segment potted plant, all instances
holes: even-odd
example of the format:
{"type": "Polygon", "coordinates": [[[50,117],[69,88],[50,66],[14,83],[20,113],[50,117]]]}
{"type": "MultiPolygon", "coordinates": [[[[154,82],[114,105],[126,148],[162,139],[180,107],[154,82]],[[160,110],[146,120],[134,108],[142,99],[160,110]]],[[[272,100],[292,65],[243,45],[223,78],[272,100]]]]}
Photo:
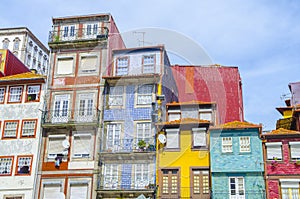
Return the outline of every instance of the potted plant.
{"type": "Polygon", "coordinates": [[[300,164],[300,159],[296,159],[295,164],[297,166],[299,166],[300,164]]]}
{"type": "Polygon", "coordinates": [[[142,151],[146,150],[146,142],[143,140],[139,140],[138,144],[138,148],[142,151]]]}
{"type": "Polygon", "coordinates": [[[275,168],[277,166],[278,162],[277,163],[278,158],[277,157],[273,157],[273,160],[271,162],[272,168],[275,168]]]}

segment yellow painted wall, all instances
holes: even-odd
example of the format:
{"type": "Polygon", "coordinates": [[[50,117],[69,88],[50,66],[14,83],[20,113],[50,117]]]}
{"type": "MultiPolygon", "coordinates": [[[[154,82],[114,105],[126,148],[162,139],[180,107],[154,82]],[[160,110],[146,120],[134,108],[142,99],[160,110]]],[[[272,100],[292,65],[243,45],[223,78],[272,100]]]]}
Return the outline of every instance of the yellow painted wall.
{"type": "Polygon", "coordinates": [[[285,110],[283,113],[283,118],[288,118],[292,117],[293,111],[291,110],[285,110]]]}
{"type": "Polygon", "coordinates": [[[0,49],[0,72],[3,72],[4,74],[4,69],[6,57],[7,50],[3,49],[0,49]]]}
{"type": "MultiPolygon", "coordinates": [[[[209,153],[208,149],[206,150],[192,150],[191,147],[192,136],[190,130],[186,130],[184,131],[180,131],[180,151],[176,152],[172,151],[167,151],[163,149],[158,151],[158,158],[157,162],[159,170],[166,167],[166,168],[173,167],[180,168],[180,185],[183,189],[191,186],[190,175],[190,171],[191,167],[209,167],[209,153]]],[[[185,197],[189,197],[191,194],[184,193],[185,197]]],[[[182,190],[181,193],[183,194],[182,190]]]]}

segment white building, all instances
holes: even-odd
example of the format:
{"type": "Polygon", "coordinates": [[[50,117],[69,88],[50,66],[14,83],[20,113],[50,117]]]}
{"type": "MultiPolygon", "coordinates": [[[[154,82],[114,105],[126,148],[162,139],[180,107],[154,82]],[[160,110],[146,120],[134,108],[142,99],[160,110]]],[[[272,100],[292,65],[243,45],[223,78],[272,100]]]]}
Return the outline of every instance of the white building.
{"type": "Polygon", "coordinates": [[[6,28],[0,29],[0,49],[7,49],[11,51],[17,57],[28,67],[31,69],[34,69],[40,74],[46,75],[47,73],[49,62],[49,51],[35,35],[31,31],[25,27],[19,27],[15,28],[6,28]]]}
{"type": "Polygon", "coordinates": [[[0,78],[0,155],[0,199],[30,199],[34,197],[36,180],[38,168],[37,170],[39,155],[40,139],[42,138],[40,125],[44,98],[45,76],[30,72],[24,73],[0,78]]]}

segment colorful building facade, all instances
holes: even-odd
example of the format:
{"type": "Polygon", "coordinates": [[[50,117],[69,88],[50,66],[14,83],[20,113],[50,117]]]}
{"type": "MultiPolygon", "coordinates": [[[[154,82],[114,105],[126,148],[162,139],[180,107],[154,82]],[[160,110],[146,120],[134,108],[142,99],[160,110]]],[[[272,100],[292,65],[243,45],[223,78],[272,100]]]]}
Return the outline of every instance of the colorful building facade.
{"type": "Polygon", "coordinates": [[[271,199],[275,198],[290,199],[296,199],[300,198],[300,157],[300,132],[281,128],[261,135],[263,142],[264,155],[265,163],[265,175],[266,182],[267,198],[271,199]]]}
{"type": "Polygon", "coordinates": [[[7,199],[15,199],[34,198],[34,195],[37,190],[36,183],[38,172],[38,164],[40,155],[41,133],[42,112],[43,106],[46,78],[45,76],[40,75],[30,72],[2,77],[0,79],[0,165],[0,198],[7,199]]]}
{"type": "Polygon", "coordinates": [[[102,102],[101,101],[104,84],[102,78],[103,74],[106,74],[111,58],[111,49],[116,48],[123,48],[124,44],[118,32],[111,14],[96,14],[94,15],[75,16],[65,17],[53,18],[53,28],[49,34],[49,46],[51,50],[51,67],[49,73],[46,107],[43,111],[44,115],[42,127],[43,127],[43,141],[41,154],[39,182],[38,180],[39,190],[36,194],[36,198],[41,198],[45,199],[49,198],[88,199],[96,197],[96,191],[98,175],[96,171],[98,166],[98,155],[100,136],[100,130],[102,102]]]}
{"type": "Polygon", "coordinates": [[[103,124],[101,133],[101,137],[99,171],[98,198],[136,198],[143,195],[154,199],[156,190],[156,160],[155,155],[156,146],[154,122],[161,117],[160,115],[162,104],[168,102],[177,100],[177,90],[175,83],[172,79],[170,66],[167,54],[163,46],[154,46],[129,49],[113,50],[113,64],[110,72],[111,76],[102,77],[105,79],[105,85],[103,99],[103,124]],[[160,102],[163,97],[165,102],[160,102]]]}
{"type": "Polygon", "coordinates": [[[243,97],[242,94],[242,81],[239,72],[238,67],[231,67],[216,65],[198,66],[172,65],[172,71],[178,88],[179,94],[179,102],[195,101],[216,102],[218,107],[218,111],[219,115],[217,119],[220,124],[221,124],[233,121],[243,121],[244,119],[243,97]]]}
{"type": "Polygon", "coordinates": [[[259,135],[261,132],[261,126],[249,123],[233,121],[220,126],[210,128],[210,162],[212,186],[212,198],[217,199],[251,199],[265,198],[264,167],[262,144],[259,135]]]}
{"type": "Polygon", "coordinates": [[[174,198],[200,198],[207,199],[211,198],[210,189],[209,152],[209,141],[208,130],[209,126],[216,124],[216,107],[214,103],[194,102],[178,103],[168,103],[166,106],[166,122],[157,123],[158,132],[157,137],[158,138],[157,145],[157,173],[158,171],[157,183],[159,187],[157,195],[157,198],[167,199],[174,198]]]}

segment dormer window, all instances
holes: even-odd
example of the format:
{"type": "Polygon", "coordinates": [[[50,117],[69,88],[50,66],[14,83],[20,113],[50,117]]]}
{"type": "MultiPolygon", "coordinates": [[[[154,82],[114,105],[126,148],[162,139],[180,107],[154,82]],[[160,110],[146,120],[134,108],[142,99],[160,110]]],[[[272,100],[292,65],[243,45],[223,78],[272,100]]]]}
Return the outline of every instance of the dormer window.
{"type": "Polygon", "coordinates": [[[154,55],[149,55],[151,56],[143,56],[143,73],[154,73],[155,71],[155,59],[154,55]]]}

